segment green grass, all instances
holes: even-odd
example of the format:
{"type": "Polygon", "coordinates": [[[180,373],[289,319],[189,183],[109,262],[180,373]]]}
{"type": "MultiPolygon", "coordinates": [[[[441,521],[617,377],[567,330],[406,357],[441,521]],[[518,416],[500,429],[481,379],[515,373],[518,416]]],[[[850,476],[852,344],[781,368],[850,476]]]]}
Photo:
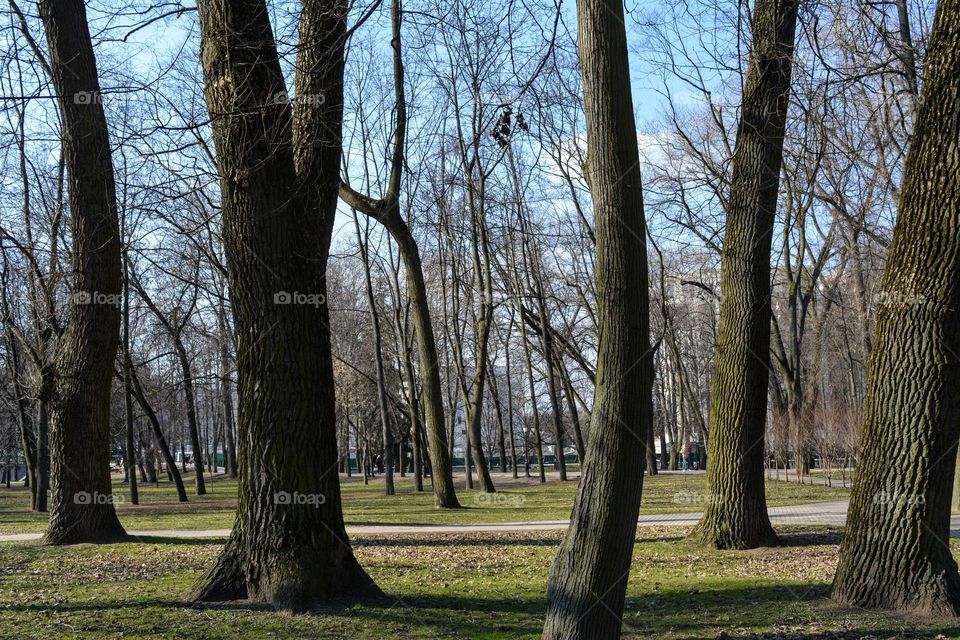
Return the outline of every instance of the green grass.
{"type": "MultiPolygon", "coordinates": [[[[544,589],[546,570],[562,534],[556,531],[495,534],[372,537],[353,541],[358,558],[389,597],[384,603],[293,615],[240,603],[208,607],[190,606],[181,600],[191,585],[212,562],[221,542],[158,538],[150,542],[52,548],[30,543],[0,543],[0,637],[84,638],[125,637],[156,638],[344,638],[369,639],[444,638],[538,638],[545,610],[544,589]]],[[[825,528],[783,528],[783,547],[744,552],[695,549],[679,538],[684,532],[675,528],[640,528],[627,595],[624,631],[627,637],[672,640],[758,637],[748,634],[781,633],[763,637],[787,639],[858,638],[867,633],[879,638],[960,636],[960,624],[955,621],[917,620],[838,608],[825,600],[836,562],[839,531],[825,528]]]]}
{"type": "MultiPolygon", "coordinates": [[[[397,496],[384,496],[382,476],[365,486],[360,479],[341,477],[344,514],[348,526],[395,524],[464,524],[554,520],[568,520],[577,483],[553,481],[541,485],[534,479],[494,477],[501,489],[493,496],[463,489],[463,478],[457,478],[458,494],[464,508],[459,510],[439,510],[434,508],[432,493],[415,493],[410,478],[397,479],[397,496]]],[[[190,502],[177,503],[175,489],[168,483],[140,486],[141,505],[127,504],[127,488],[118,482],[113,487],[121,500],[117,507],[123,525],[130,531],[224,529],[232,527],[237,491],[237,483],[220,476],[206,483],[208,495],[196,496],[193,491],[192,474],[187,474],[186,480],[190,502]]],[[[706,493],[705,476],[701,474],[673,475],[663,474],[645,479],[641,513],[652,514],[701,511],[706,493]]],[[[22,488],[0,489],[0,534],[44,531],[47,516],[29,510],[29,493],[22,488]]],[[[782,506],[843,499],[849,496],[849,490],[813,485],[767,481],[767,497],[769,506],[782,506]]]]}

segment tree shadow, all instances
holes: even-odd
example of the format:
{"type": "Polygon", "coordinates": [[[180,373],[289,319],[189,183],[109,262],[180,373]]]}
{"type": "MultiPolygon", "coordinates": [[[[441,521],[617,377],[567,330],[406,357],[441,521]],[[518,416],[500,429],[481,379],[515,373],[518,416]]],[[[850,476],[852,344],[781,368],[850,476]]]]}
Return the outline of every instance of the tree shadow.
{"type": "Polygon", "coordinates": [[[495,546],[509,547],[514,546],[539,546],[556,547],[560,545],[561,537],[554,538],[537,536],[525,537],[499,537],[481,533],[452,533],[437,534],[433,537],[428,538],[421,534],[402,534],[397,537],[377,537],[383,534],[358,537],[351,537],[351,544],[354,548],[371,547],[459,547],[480,546],[484,547],[495,546]]]}

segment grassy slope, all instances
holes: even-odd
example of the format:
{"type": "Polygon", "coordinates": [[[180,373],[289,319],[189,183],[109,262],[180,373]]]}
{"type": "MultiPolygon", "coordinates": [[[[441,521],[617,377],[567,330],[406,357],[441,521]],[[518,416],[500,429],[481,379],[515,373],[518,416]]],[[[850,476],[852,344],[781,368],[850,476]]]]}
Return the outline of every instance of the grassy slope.
{"type": "MultiPolygon", "coordinates": [[[[354,540],[357,556],[390,598],[380,605],[293,615],[238,604],[207,608],[190,608],[179,600],[217,553],[218,544],[185,540],[157,540],[151,543],[47,548],[32,544],[0,543],[0,637],[97,638],[119,635],[156,638],[410,638],[538,638],[544,612],[544,575],[561,533],[444,535],[430,541],[408,536],[354,540]]],[[[824,601],[836,562],[838,535],[835,530],[791,529],[784,535],[785,547],[747,552],[719,552],[694,549],[678,538],[682,531],[664,528],[640,528],[629,587],[624,631],[630,637],[669,640],[748,636],[754,632],[778,631],[776,638],[854,638],[869,633],[877,637],[932,637],[933,632],[956,638],[960,633],[958,622],[917,620],[839,609],[824,601]],[[849,631],[842,635],[826,631],[849,631]]]]}
{"type": "MultiPolygon", "coordinates": [[[[398,479],[396,496],[384,497],[382,478],[365,485],[360,481],[343,477],[341,482],[345,517],[348,525],[403,524],[454,524],[554,520],[568,519],[577,483],[549,482],[543,485],[523,479],[517,482],[507,478],[494,479],[503,489],[493,497],[462,489],[462,478],[458,478],[458,493],[465,508],[457,511],[436,510],[430,493],[415,494],[410,479],[398,479]]],[[[190,474],[186,479],[190,503],[177,503],[175,491],[169,483],[140,486],[141,505],[120,504],[118,508],[123,525],[130,530],[188,529],[224,529],[232,527],[237,482],[220,478],[207,484],[208,495],[200,497],[193,495],[190,474]]],[[[645,479],[642,512],[648,514],[699,511],[703,508],[705,489],[704,475],[661,475],[645,479]]],[[[0,489],[0,533],[39,532],[46,526],[46,516],[29,511],[29,493],[21,489],[0,489]]],[[[775,506],[844,499],[850,494],[844,489],[771,481],[767,483],[768,504],[775,506]]],[[[127,498],[126,489],[118,483],[114,487],[119,498],[127,498]]]]}

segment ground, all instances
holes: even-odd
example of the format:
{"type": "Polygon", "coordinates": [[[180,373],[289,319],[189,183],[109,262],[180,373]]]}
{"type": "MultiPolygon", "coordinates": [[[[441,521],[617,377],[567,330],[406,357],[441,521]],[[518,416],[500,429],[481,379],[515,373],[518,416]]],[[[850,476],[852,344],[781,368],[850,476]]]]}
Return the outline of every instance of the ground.
{"type": "MultiPolygon", "coordinates": [[[[375,537],[353,540],[359,560],[389,596],[382,604],[294,615],[238,604],[216,607],[191,607],[180,600],[193,582],[212,561],[221,542],[166,538],[138,543],[51,548],[32,543],[0,543],[0,637],[75,638],[133,637],[160,638],[335,638],[378,639],[411,638],[537,638],[544,613],[544,575],[562,532],[553,531],[472,535],[439,535],[430,540],[412,536],[375,537]]],[[[836,561],[839,532],[835,529],[793,528],[781,530],[785,546],[749,552],[702,551],[686,544],[679,529],[647,527],[639,529],[623,627],[627,637],[665,640],[768,637],[798,639],[960,637],[960,623],[871,614],[837,608],[825,600],[836,561]],[[771,631],[781,635],[752,636],[771,631]]]]}
{"type": "MultiPolygon", "coordinates": [[[[494,473],[494,480],[500,491],[493,496],[463,489],[463,477],[457,477],[457,491],[464,509],[454,511],[434,509],[432,493],[414,493],[411,478],[397,478],[397,496],[384,497],[382,477],[365,486],[361,478],[341,476],[345,520],[348,526],[394,524],[462,524],[557,520],[568,520],[577,482],[539,484],[536,478],[514,480],[509,476],[494,473]]],[[[114,487],[121,522],[128,530],[191,529],[229,529],[233,522],[237,491],[236,483],[219,475],[207,483],[207,496],[194,496],[191,473],[184,477],[190,502],[177,503],[175,489],[165,481],[158,486],[140,485],[141,506],[128,504],[126,487],[117,480],[114,487]]],[[[641,511],[646,514],[694,512],[703,510],[706,493],[705,476],[701,473],[659,474],[645,479],[641,511]]],[[[29,511],[29,492],[22,488],[0,489],[0,534],[44,531],[47,516],[29,511]]],[[[849,489],[772,481],[767,483],[767,497],[770,507],[830,501],[849,498],[849,489]]]]}
{"type": "MultiPolygon", "coordinates": [[[[367,639],[422,638],[537,638],[543,621],[546,573],[562,530],[440,534],[354,535],[352,542],[360,561],[388,596],[379,604],[293,615],[241,603],[199,608],[182,601],[192,584],[212,562],[224,540],[183,537],[143,539],[123,544],[47,547],[35,542],[0,542],[0,637],[71,638],[334,638],[367,639]]],[[[828,640],[839,638],[959,638],[960,623],[873,614],[839,608],[827,601],[841,530],[827,527],[780,527],[783,546],[746,552],[706,551],[684,541],[685,527],[640,527],[623,622],[626,637],[671,640],[745,638],[828,640]]],[[[343,477],[345,515],[349,525],[490,523],[566,519],[576,484],[500,478],[503,494],[496,498],[459,490],[466,509],[454,512],[434,510],[430,494],[414,495],[408,479],[399,482],[400,496],[384,497],[381,479],[369,484],[343,477]]],[[[169,486],[142,487],[144,506],[120,505],[121,519],[130,530],[229,528],[232,518],[236,483],[221,478],[208,484],[211,494],[179,506],[169,486]]],[[[705,485],[701,474],[675,474],[646,479],[642,507],[644,514],[688,512],[702,510],[705,485]]],[[[0,489],[0,533],[41,531],[45,517],[29,513],[26,491],[0,489]]],[[[767,481],[767,496],[771,505],[803,504],[846,499],[847,489],[767,481]]]]}

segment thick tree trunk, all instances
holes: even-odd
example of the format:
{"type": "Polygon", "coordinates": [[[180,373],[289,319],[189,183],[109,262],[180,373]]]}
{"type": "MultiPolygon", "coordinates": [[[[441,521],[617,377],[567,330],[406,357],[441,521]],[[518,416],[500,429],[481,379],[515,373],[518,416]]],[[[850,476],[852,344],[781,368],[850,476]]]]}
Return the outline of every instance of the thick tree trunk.
{"type": "Polygon", "coordinates": [[[770,275],[771,243],[776,211],[797,13],[797,0],[756,0],[752,26],[752,41],[734,157],[721,269],[721,298],[710,415],[710,466],[708,470],[708,499],[705,514],[690,537],[712,547],[745,549],[774,543],[777,539],[769,520],[764,493],[764,434],[767,410],[771,313],[770,304],[770,275]]]}
{"type": "Polygon", "coordinates": [[[619,637],[642,489],[645,437],[652,411],[653,360],[649,342],[648,288],[642,189],[636,138],[622,133],[635,130],[622,2],[618,0],[579,0],[577,4],[581,70],[583,80],[588,149],[587,175],[594,203],[597,241],[596,282],[600,343],[598,350],[597,381],[587,451],[569,529],[550,570],[547,587],[548,610],[543,636],[547,639],[580,639],[601,640],[619,637]]]}
{"type": "Polygon", "coordinates": [[[62,126],[62,149],[66,170],[72,220],[73,262],[73,295],[67,325],[57,344],[52,370],[53,380],[41,391],[49,406],[52,493],[49,525],[44,540],[54,544],[113,540],[126,536],[114,509],[110,473],[110,390],[120,331],[121,265],[118,217],[110,143],[101,100],[96,63],[82,0],[41,0],[39,7],[47,38],[52,81],[57,94],[62,126]]]}
{"type": "Polygon", "coordinates": [[[381,594],[354,557],[344,527],[338,478],[333,373],[325,274],[336,206],[340,162],[346,3],[308,0],[302,4],[296,70],[296,105],[293,109],[287,94],[265,1],[205,0],[198,5],[201,28],[201,60],[221,182],[225,246],[229,260],[230,291],[237,332],[239,497],[236,524],[216,564],[197,586],[192,597],[202,601],[249,599],[296,611],[329,601],[356,601],[381,594]]]}
{"type": "Polygon", "coordinates": [[[949,547],[951,482],[954,474],[960,415],[960,218],[960,14],[960,0],[941,0],[937,9],[926,57],[925,78],[912,142],[905,168],[899,212],[881,287],[883,298],[877,313],[859,465],[832,595],[842,603],[861,608],[902,610],[926,614],[960,615],[960,574],[949,547]]]}

